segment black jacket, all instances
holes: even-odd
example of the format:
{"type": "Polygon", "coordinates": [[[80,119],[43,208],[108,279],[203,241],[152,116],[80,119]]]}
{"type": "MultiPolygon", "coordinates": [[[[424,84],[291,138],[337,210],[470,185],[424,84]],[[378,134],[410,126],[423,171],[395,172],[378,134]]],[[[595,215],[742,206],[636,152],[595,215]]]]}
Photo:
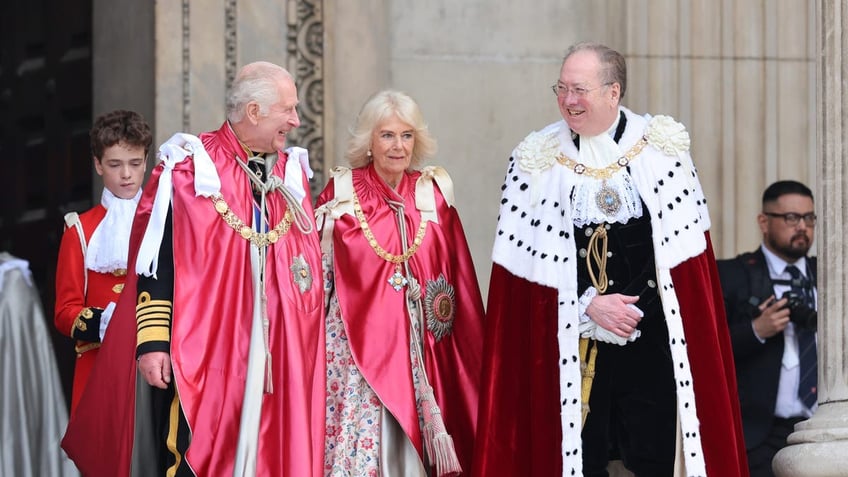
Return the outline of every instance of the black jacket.
{"type": "MultiPolygon", "coordinates": [[[[751,322],[755,315],[756,308],[750,301],[761,302],[774,293],[765,256],[760,248],[754,252],[741,254],[735,258],[717,261],[734,355],[745,442],[748,449],[759,446],[769,433],[772,426],[784,348],[783,334],[778,334],[761,343],[754,334],[751,322]]],[[[815,285],[816,269],[816,257],[808,257],[809,269],[812,275],[811,280],[815,285]]]]}

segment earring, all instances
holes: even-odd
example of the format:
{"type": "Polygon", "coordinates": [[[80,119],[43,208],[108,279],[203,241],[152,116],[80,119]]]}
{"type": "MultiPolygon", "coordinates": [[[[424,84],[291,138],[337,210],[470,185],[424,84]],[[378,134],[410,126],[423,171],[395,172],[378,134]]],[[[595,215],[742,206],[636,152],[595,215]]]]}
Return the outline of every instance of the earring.
{"type": "Polygon", "coordinates": [[[367,152],[367,156],[370,157],[372,156],[372,151],[369,149],[367,152]]]}

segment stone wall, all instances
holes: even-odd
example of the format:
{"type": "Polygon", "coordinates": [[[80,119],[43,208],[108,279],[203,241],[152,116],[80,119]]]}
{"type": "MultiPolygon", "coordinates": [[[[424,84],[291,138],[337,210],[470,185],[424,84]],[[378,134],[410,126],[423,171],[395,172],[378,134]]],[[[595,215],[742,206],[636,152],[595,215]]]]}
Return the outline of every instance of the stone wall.
{"type": "MultiPolygon", "coordinates": [[[[217,127],[223,119],[223,95],[238,66],[261,58],[287,66],[298,78],[304,125],[293,139],[311,148],[313,167],[321,173],[340,162],[350,127],[361,104],[374,92],[387,86],[406,91],[418,101],[441,149],[433,162],[447,167],[457,186],[458,209],[464,221],[481,283],[486,292],[500,189],[510,151],[527,133],[560,118],[550,86],[556,80],[564,50],[579,40],[597,40],[620,50],[628,58],[629,82],[624,104],[637,112],[672,115],[688,126],[692,139],[692,151],[711,207],[713,239],[719,258],[755,248],[760,240],[755,220],[764,186],[777,179],[795,178],[815,188],[815,60],[813,3],[790,0],[695,0],[540,0],[530,3],[482,0],[203,0],[163,0],[145,7],[95,0],[95,111],[134,106],[154,121],[157,144],[179,129],[197,133],[217,127]]],[[[318,174],[315,189],[322,188],[326,175],[318,174]]]]}

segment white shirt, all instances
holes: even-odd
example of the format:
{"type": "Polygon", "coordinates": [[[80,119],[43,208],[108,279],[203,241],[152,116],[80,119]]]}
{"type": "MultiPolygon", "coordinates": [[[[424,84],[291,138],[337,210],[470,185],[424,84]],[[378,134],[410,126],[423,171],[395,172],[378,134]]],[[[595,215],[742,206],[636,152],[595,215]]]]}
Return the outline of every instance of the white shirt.
{"type": "MultiPolygon", "coordinates": [[[[797,335],[795,333],[794,324],[789,322],[783,332],[784,342],[784,349],[774,416],[784,418],[801,416],[810,418],[817,407],[817,403],[812,409],[807,408],[798,396],[798,387],[800,379],[800,366],[797,335]]],[[[788,265],[795,265],[800,271],[803,277],[807,277],[807,263],[804,257],[791,264],[776,255],[765,247],[760,246],[765,256],[771,278],[790,280],[792,276],[785,270],[788,265]]],[[[790,285],[774,284],[774,295],[778,299],[790,289],[790,285]]],[[[817,303],[817,295],[814,287],[813,293],[817,303]]]]}

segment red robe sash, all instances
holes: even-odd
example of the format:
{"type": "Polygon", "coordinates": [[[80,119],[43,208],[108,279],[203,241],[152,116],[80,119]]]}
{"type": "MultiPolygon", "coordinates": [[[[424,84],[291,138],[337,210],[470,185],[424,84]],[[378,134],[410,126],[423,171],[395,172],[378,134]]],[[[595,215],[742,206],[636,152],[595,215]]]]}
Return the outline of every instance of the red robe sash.
{"type": "MultiPolygon", "coordinates": [[[[345,328],[356,365],[386,407],[398,421],[421,456],[422,442],[411,373],[409,323],[404,290],[396,291],[387,281],[395,272],[395,265],[379,257],[366,240],[357,217],[346,214],[336,220],[334,226],[334,279],[345,328]]],[[[423,302],[428,301],[427,284],[438,282],[441,275],[453,288],[455,295],[451,333],[437,341],[431,330],[424,334],[425,366],[449,434],[453,437],[460,464],[466,473],[470,470],[475,433],[482,346],[483,307],[475,271],[459,216],[455,208],[448,206],[438,187],[434,187],[439,223],[429,222],[421,246],[409,260],[411,270],[421,285],[423,302]]],[[[386,198],[403,202],[406,227],[410,247],[421,222],[421,216],[415,206],[415,184],[421,172],[405,173],[395,193],[370,166],[352,170],[354,190],[377,242],[389,253],[397,255],[402,253],[396,215],[387,205],[386,198]]],[[[318,206],[334,198],[334,184],[332,180],[317,201],[318,206]]]]}
{"type": "MultiPolygon", "coordinates": [[[[253,288],[248,243],[221,219],[209,198],[195,197],[193,160],[188,158],[173,169],[173,240],[175,279],[171,350],[174,378],[193,439],[185,457],[198,475],[232,475],[242,405],[253,304],[253,288]]],[[[266,281],[274,393],[263,396],[256,475],[269,476],[321,476],[323,459],[324,389],[323,291],[320,276],[320,249],[316,233],[304,235],[295,226],[268,250],[266,281]],[[295,256],[303,256],[314,277],[310,287],[302,292],[293,280],[291,266],[295,256]]],[[[136,275],[131,273],[115,314],[84,396],[88,401],[71,422],[62,445],[86,475],[99,476],[129,475],[133,440],[135,400],[135,323],[136,275]]],[[[221,178],[221,194],[238,217],[248,224],[252,222],[253,200],[248,179],[233,158],[244,153],[226,122],[219,130],[200,136],[221,178]]],[[[135,269],[135,256],[147,223],[163,167],[156,168],[139,205],[131,239],[131,270],[135,269]]],[[[287,206],[280,193],[272,193],[267,198],[268,219],[272,227],[281,221],[287,206]]],[[[273,173],[284,178],[286,157],[282,153],[273,173]]],[[[301,202],[308,215],[313,215],[309,197],[301,202]]]]}

